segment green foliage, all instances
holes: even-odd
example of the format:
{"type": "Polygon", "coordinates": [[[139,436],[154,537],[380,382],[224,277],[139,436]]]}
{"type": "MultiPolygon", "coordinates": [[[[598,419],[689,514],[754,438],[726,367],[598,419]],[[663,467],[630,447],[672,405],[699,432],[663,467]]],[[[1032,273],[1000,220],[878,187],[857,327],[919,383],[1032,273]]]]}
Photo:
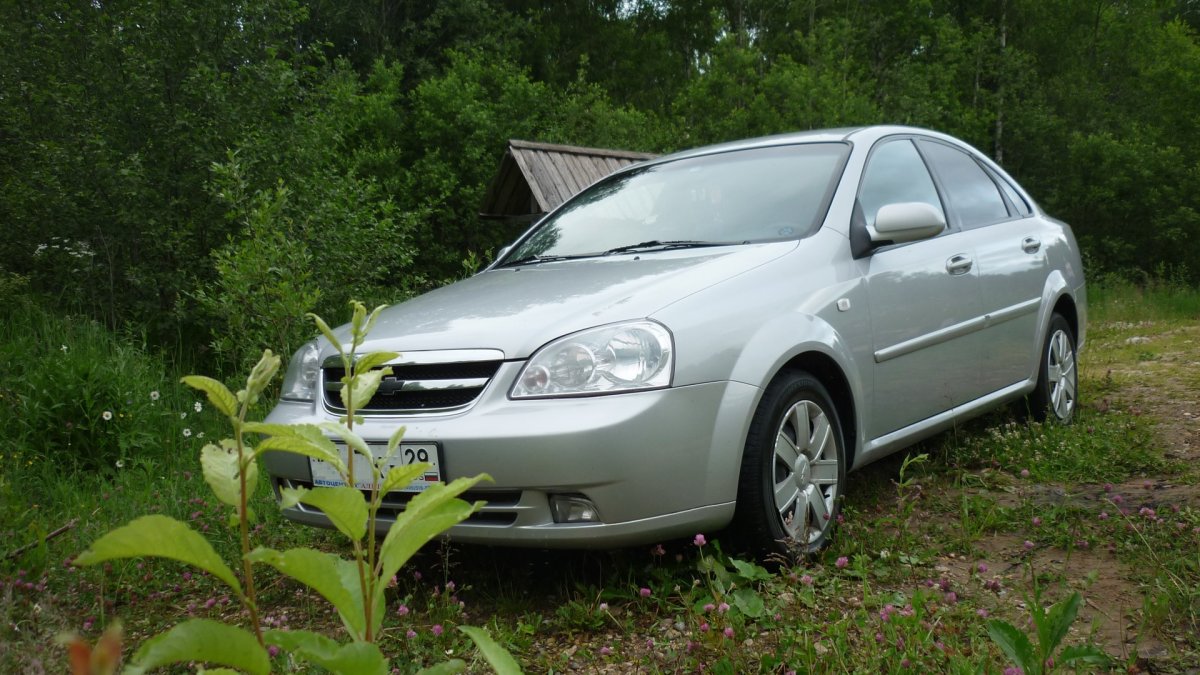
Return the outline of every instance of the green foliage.
{"type": "Polygon", "coordinates": [[[1058,650],[1076,616],[1083,598],[1077,591],[1047,609],[1042,606],[1041,597],[1035,586],[1035,594],[1030,603],[1031,615],[1036,631],[1037,645],[1033,643],[1029,637],[1007,622],[995,619],[987,621],[988,634],[1014,664],[1030,675],[1052,672],[1059,666],[1077,666],[1085,664],[1105,667],[1111,660],[1104,652],[1091,645],[1071,646],[1058,650]]]}
{"type": "Polygon", "coordinates": [[[148,556],[168,558],[180,561],[210,573],[240,595],[243,588],[235,575],[205,538],[185,524],[170,517],[159,515],[149,515],[141,517],[122,527],[105,534],[74,560],[77,565],[86,566],[117,559],[148,556]]]}
{"type": "Polygon", "coordinates": [[[216,621],[205,619],[190,619],[143,643],[133,656],[132,663],[125,672],[138,675],[162,666],[179,663],[198,662],[216,663],[235,668],[252,675],[266,675],[270,670],[268,654],[256,640],[253,634],[243,629],[216,621]]]}
{"type": "Polygon", "coordinates": [[[515,675],[523,672],[511,654],[496,642],[485,629],[471,626],[460,626],[459,630],[466,634],[476,645],[485,656],[498,675],[515,675]]]}
{"type": "Polygon", "coordinates": [[[6,314],[0,325],[0,371],[5,374],[0,386],[0,436],[5,440],[1,451],[6,466],[48,466],[110,473],[134,458],[162,457],[178,450],[190,425],[178,415],[192,407],[193,398],[166,378],[167,364],[143,346],[138,336],[119,337],[92,320],[76,316],[56,316],[32,301],[6,314]]]}
{"type": "Polygon", "coordinates": [[[226,218],[243,222],[244,230],[223,247],[213,252],[216,280],[196,290],[195,296],[200,308],[213,327],[212,347],[227,363],[246,364],[267,345],[276,345],[289,355],[307,336],[303,315],[315,307],[322,294],[311,277],[315,261],[304,242],[291,236],[292,229],[284,213],[290,192],[281,185],[270,191],[259,190],[249,195],[238,158],[231,153],[226,164],[214,164],[221,196],[228,201],[231,209],[226,218]]]}
{"type": "Polygon", "coordinates": [[[1014,473],[1026,468],[1035,479],[1080,482],[1110,481],[1117,482],[1161,466],[1161,460],[1153,449],[1137,441],[1143,434],[1143,421],[1134,417],[1099,414],[1082,408],[1076,423],[1081,431],[1050,422],[1025,424],[1009,421],[995,426],[960,443],[947,443],[947,458],[967,466],[990,466],[996,456],[1002,456],[1011,464],[1006,468],[1014,473]]]}
{"type": "MultiPolygon", "coordinates": [[[[334,339],[346,368],[342,394],[348,413],[338,423],[288,426],[247,422],[248,415],[280,369],[280,359],[267,349],[246,380],[246,387],[232,394],[220,381],[201,376],[186,376],[183,381],[206,395],[211,405],[228,419],[234,435],[200,450],[204,479],[221,502],[234,508],[229,524],[239,532],[242,568],[240,579],[203,536],[184,523],[164,515],[143,516],[100,537],[73,562],[81,567],[125,558],[156,557],[172,559],[199,568],[229,586],[248,611],[251,631],[207,619],[190,619],[145,642],[134,656],[129,671],[140,673],[161,666],[187,662],[208,662],[259,674],[271,671],[267,645],[287,647],[295,656],[335,673],[386,673],[389,663],[377,645],[385,612],[385,587],[412,555],[428,541],[473,513],[482,503],[469,504],[456,498],[487,475],[430,486],[412,499],[376,549],[376,516],[387,490],[404,486],[429,466],[422,464],[382,472],[389,457],[375,457],[353,428],[357,410],[373,396],[379,384],[379,365],[397,354],[368,355],[356,364],[355,356],[383,306],[369,313],[356,301],[347,345],[339,342],[322,319],[313,317],[322,331],[334,339]],[[285,505],[303,501],[323,509],[352,545],[352,559],[304,547],[280,552],[263,546],[251,549],[248,525],[254,516],[247,505],[257,480],[257,458],[265,451],[294,451],[306,456],[338,459],[334,464],[346,485],[353,484],[355,456],[369,468],[373,487],[366,502],[354,488],[318,488],[312,491],[292,490],[283,495],[285,505]],[[352,641],[342,645],[322,635],[304,631],[293,633],[262,630],[252,564],[265,564],[310,588],[333,605],[352,641]],[[337,449],[323,431],[346,443],[347,461],[342,464],[337,449]],[[250,444],[250,433],[267,436],[257,447],[250,444]]],[[[482,631],[466,631],[489,661],[502,673],[520,672],[511,656],[482,631]]],[[[389,452],[396,450],[402,431],[389,442],[389,452]]]]}

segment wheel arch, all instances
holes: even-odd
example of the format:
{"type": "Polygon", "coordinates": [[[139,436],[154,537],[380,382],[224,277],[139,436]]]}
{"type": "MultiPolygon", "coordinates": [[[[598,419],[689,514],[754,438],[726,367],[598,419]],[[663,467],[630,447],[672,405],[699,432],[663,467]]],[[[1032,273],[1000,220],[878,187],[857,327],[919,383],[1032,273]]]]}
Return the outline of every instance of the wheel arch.
{"type": "Polygon", "coordinates": [[[771,381],[773,382],[786,372],[804,371],[812,375],[825,387],[836,409],[841,430],[847,470],[854,465],[854,460],[857,453],[858,429],[858,412],[855,405],[853,391],[849,381],[841,367],[830,355],[817,351],[806,351],[791,358],[777,371],[771,381]]]}
{"type": "Polygon", "coordinates": [[[1074,336],[1077,342],[1080,336],[1079,327],[1079,316],[1074,298],[1065,292],[1056,301],[1052,309],[1052,314],[1058,314],[1064,317],[1071,329],[1074,336]]]}

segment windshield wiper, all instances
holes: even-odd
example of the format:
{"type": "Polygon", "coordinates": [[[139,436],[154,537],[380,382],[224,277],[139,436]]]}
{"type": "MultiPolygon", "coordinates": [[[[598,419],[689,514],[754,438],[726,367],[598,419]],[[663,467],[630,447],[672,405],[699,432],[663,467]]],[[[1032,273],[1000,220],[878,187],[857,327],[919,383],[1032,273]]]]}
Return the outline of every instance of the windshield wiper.
{"type": "Polygon", "coordinates": [[[526,256],[515,260],[507,261],[498,267],[515,267],[531,265],[535,264],[588,257],[593,257],[590,255],[535,255],[526,256]]]}
{"type": "Polygon", "coordinates": [[[724,242],[718,242],[694,240],[671,240],[665,241],[651,240],[640,243],[617,247],[605,251],[602,255],[610,255],[638,251],[664,250],[682,248],[692,248],[729,245],[724,242]]]}

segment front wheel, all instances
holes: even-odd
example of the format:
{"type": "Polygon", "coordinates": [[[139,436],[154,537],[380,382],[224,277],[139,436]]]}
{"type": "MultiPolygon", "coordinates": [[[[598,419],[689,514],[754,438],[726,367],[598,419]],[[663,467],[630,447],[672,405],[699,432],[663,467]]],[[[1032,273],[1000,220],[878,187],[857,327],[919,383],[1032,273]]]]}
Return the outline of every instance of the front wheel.
{"type": "Polygon", "coordinates": [[[1038,379],[1036,388],[1029,398],[1030,409],[1035,419],[1041,421],[1051,417],[1062,423],[1068,423],[1073,419],[1077,403],[1078,377],[1075,336],[1069,324],[1064,317],[1056,313],[1051,318],[1041,355],[1038,379]]]}
{"type": "Polygon", "coordinates": [[[794,372],[781,375],[768,389],[754,415],[743,456],[734,526],[751,546],[763,552],[802,555],[814,553],[827,545],[837,519],[846,471],[842,432],[837,412],[824,386],[807,372],[794,372]]]}

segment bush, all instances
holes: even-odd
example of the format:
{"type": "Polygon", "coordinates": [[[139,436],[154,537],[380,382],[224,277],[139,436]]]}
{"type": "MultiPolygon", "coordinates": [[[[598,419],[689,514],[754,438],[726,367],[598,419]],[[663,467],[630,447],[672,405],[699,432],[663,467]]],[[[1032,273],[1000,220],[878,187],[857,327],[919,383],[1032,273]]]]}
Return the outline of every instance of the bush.
{"type": "Polygon", "coordinates": [[[166,363],[132,341],[118,337],[96,321],[73,316],[57,316],[31,302],[25,302],[0,321],[0,372],[5,373],[0,389],[0,461],[16,469],[47,463],[65,470],[114,470],[120,464],[159,453],[175,452],[185,432],[195,397],[167,377],[166,363]]]}

